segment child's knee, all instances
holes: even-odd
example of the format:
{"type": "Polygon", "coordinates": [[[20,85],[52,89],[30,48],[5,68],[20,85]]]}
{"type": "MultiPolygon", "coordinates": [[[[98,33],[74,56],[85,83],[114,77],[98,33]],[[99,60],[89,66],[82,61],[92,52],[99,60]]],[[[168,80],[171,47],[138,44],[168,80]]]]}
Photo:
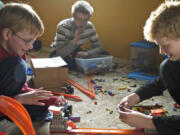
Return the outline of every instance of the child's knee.
{"type": "Polygon", "coordinates": [[[8,78],[10,78],[7,80],[11,80],[17,83],[21,83],[26,81],[26,64],[22,58],[16,57],[10,57],[6,59],[7,60],[2,61],[0,65],[1,65],[1,69],[2,73],[1,74],[1,79],[4,75],[5,78],[3,79],[8,78]]]}
{"type": "Polygon", "coordinates": [[[17,63],[14,68],[14,77],[17,83],[18,82],[19,83],[27,81],[26,80],[26,64],[23,59],[19,58],[17,61],[17,63]]]}
{"type": "Polygon", "coordinates": [[[12,96],[18,93],[21,89],[26,81],[26,66],[25,62],[21,58],[15,57],[11,57],[5,60],[0,63],[0,84],[1,94],[9,96],[12,96]]]}

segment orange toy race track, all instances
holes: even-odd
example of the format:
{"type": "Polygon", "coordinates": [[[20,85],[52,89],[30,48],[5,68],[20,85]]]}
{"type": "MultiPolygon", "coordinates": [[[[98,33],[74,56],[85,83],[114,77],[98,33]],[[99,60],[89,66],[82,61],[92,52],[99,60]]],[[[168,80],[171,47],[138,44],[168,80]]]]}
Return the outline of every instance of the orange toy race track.
{"type": "Polygon", "coordinates": [[[25,109],[20,103],[13,99],[5,96],[0,96],[0,110],[3,114],[7,116],[13,121],[17,124],[23,133],[25,135],[36,135],[36,134],[33,127],[31,119],[28,113],[25,109]]]}
{"type": "Polygon", "coordinates": [[[94,93],[94,86],[92,82],[91,83],[92,79],[92,76],[90,75],[88,75],[88,87],[90,91],[94,93]]]}
{"type": "Polygon", "coordinates": [[[96,128],[75,128],[77,129],[72,129],[68,131],[51,131],[52,134],[60,133],[71,134],[82,134],[97,135],[156,135],[158,134],[146,133],[141,129],[104,129],[98,128],[100,129],[96,128]]]}
{"type": "Polygon", "coordinates": [[[52,92],[53,94],[62,96],[72,99],[76,101],[82,101],[82,99],[78,96],[67,94],[56,92],[52,92]]]}
{"type": "Polygon", "coordinates": [[[81,91],[90,97],[90,98],[94,99],[96,95],[96,94],[83,87],[74,81],[72,79],[68,78],[68,82],[81,91]]]}

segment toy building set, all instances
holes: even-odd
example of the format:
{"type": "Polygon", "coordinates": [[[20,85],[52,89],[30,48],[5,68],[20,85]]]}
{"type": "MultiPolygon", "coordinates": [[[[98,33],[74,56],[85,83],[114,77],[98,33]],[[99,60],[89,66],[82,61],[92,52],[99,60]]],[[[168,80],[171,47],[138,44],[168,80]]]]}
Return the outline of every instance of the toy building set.
{"type": "Polygon", "coordinates": [[[162,105],[157,105],[159,104],[150,106],[141,105],[132,107],[132,110],[140,112],[148,115],[161,116],[166,116],[167,111],[164,110],[162,105]]]}
{"type": "MultiPolygon", "coordinates": [[[[68,111],[67,107],[67,103],[63,108],[61,107],[52,107],[48,108],[53,112],[53,115],[50,126],[50,133],[53,134],[61,133],[68,134],[84,134],[93,135],[97,134],[98,135],[103,134],[103,135],[107,134],[112,135],[157,135],[157,132],[151,131],[153,130],[143,129],[110,129],[92,128],[77,128],[76,124],[73,122],[80,122],[80,117],[75,117],[67,116],[66,113],[68,111]]],[[[163,106],[136,106],[132,109],[146,113],[146,111],[150,109],[160,108],[163,106]]]]}

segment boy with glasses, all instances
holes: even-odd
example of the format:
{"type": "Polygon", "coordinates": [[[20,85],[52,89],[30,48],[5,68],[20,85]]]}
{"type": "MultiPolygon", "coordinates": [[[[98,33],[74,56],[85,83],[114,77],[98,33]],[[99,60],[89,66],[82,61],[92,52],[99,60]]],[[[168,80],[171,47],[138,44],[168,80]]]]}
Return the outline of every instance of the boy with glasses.
{"type": "Polygon", "coordinates": [[[108,54],[107,52],[103,51],[102,52],[102,48],[101,43],[100,43],[94,26],[89,20],[92,15],[94,11],[93,8],[88,2],[81,0],[82,1],[77,1],[72,7],[72,18],[66,19],[62,21],[58,24],[57,29],[56,35],[53,42],[52,41],[51,47],[53,48],[50,57],[61,56],[68,64],[69,69],[74,69],[74,65],[75,65],[74,61],[74,57],[79,57],[83,58],[97,54],[103,53],[108,54]],[[87,40],[89,40],[91,44],[92,48],[91,50],[85,51],[80,48],[87,40]]]}
{"type": "MultiPolygon", "coordinates": [[[[45,117],[45,116],[48,111],[48,105],[63,103],[64,101],[55,96],[49,91],[43,90],[43,88],[37,89],[29,88],[26,82],[26,64],[24,60],[26,60],[26,52],[31,49],[32,49],[34,41],[43,34],[44,28],[43,24],[41,20],[37,14],[32,8],[32,7],[26,4],[21,3],[9,3],[4,5],[0,12],[0,95],[8,96],[13,98],[20,102],[26,108],[30,115],[32,120],[39,120],[45,117]]],[[[6,117],[2,116],[0,120],[2,120],[6,117]]]]}
{"type": "Polygon", "coordinates": [[[156,80],[138,89],[136,92],[129,95],[122,99],[120,103],[118,108],[120,116],[119,117],[120,120],[134,127],[141,128],[156,129],[159,135],[180,135],[180,115],[165,116],[152,116],[143,114],[136,111],[129,110],[128,108],[133,106],[137,103],[146,99],[150,98],[154,96],[158,96],[163,94],[163,91],[167,89],[174,100],[178,104],[180,104],[180,2],[176,1],[166,1],[159,6],[156,10],[152,12],[149,18],[146,22],[144,29],[144,35],[147,40],[154,42],[158,45],[160,50],[160,54],[164,54],[169,57],[163,61],[160,66],[160,77],[156,80]]]}

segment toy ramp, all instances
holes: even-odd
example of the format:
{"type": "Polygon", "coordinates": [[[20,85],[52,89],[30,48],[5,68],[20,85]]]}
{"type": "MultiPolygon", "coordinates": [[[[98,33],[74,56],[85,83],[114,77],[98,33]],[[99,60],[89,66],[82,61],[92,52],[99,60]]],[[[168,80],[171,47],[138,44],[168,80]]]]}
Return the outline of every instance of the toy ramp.
{"type": "Polygon", "coordinates": [[[28,113],[25,109],[20,103],[13,99],[5,96],[0,96],[0,110],[3,114],[7,116],[15,123],[16,123],[23,133],[25,135],[36,135],[36,134],[33,127],[31,119],[28,113]]]}
{"type": "Polygon", "coordinates": [[[51,134],[61,133],[70,134],[80,134],[78,135],[82,134],[95,135],[156,135],[158,134],[146,133],[141,129],[109,129],[93,128],[75,128],[77,129],[72,129],[68,131],[51,131],[51,134]]]}

